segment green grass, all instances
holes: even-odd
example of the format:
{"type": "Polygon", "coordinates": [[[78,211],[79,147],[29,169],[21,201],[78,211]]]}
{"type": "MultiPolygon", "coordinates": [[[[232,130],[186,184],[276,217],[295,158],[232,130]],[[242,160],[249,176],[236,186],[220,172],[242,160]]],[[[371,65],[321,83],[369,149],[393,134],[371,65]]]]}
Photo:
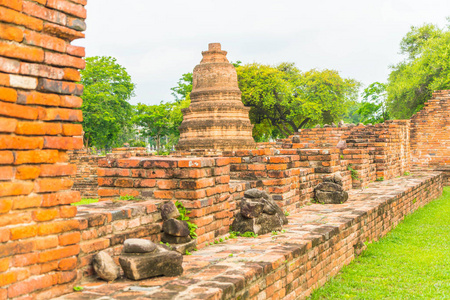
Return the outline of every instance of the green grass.
{"type": "Polygon", "coordinates": [[[333,278],[323,287],[313,292],[310,299],[450,299],[450,187],[445,187],[443,196],[418,210],[414,214],[407,216],[403,222],[378,242],[368,245],[368,249],[358,258],[342,269],[340,273],[333,278]]]}
{"type": "Polygon", "coordinates": [[[96,199],[82,199],[80,202],[72,203],[72,205],[76,206],[80,205],[84,205],[98,202],[100,200],[96,199]]]}

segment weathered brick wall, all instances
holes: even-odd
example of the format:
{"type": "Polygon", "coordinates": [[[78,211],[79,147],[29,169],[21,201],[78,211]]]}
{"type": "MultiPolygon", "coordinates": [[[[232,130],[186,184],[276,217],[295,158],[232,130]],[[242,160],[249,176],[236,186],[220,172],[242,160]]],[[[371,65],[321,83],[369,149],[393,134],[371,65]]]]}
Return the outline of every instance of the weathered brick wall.
{"type": "Polygon", "coordinates": [[[433,93],[433,98],[426,102],[423,109],[411,118],[411,148],[413,163],[415,167],[429,168],[434,169],[439,168],[442,170],[450,169],[450,90],[444,90],[433,93]]]}
{"type": "Polygon", "coordinates": [[[141,199],[177,200],[183,203],[185,207],[191,211],[190,215],[192,222],[198,225],[197,234],[197,243],[200,248],[212,241],[217,237],[228,233],[236,203],[231,195],[234,191],[230,187],[230,167],[228,158],[189,158],[167,157],[132,157],[130,158],[107,158],[99,161],[99,188],[98,193],[101,200],[112,200],[122,196],[129,195],[141,199]]]}
{"type": "Polygon", "coordinates": [[[333,148],[342,140],[346,140],[350,133],[352,129],[351,127],[328,127],[324,128],[314,128],[302,129],[297,135],[299,139],[301,144],[308,144],[307,146],[312,149],[319,148],[333,148]]]}
{"type": "Polygon", "coordinates": [[[0,299],[13,298],[28,295],[30,299],[48,299],[71,290],[76,274],[76,257],[79,252],[79,222],[73,219],[77,209],[69,204],[80,200],[80,193],[70,190],[72,183],[70,177],[76,169],[68,163],[67,150],[82,148],[82,127],[74,122],[82,122],[81,103],[82,86],[75,83],[81,79],[78,70],[84,68],[84,48],[73,46],[69,42],[84,36],[86,12],[84,6],[87,0],[38,0],[34,1],[20,0],[0,1],[0,286],[0,299]]]}
{"type": "Polygon", "coordinates": [[[122,252],[124,241],[128,238],[143,238],[158,242],[161,240],[161,234],[162,222],[160,213],[158,207],[162,200],[146,200],[148,201],[132,202],[123,201],[117,202],[104,202],[81,206],[80,205],[76,220],[80,223],[81,238],[79,242],[80,248],[80,252],[78,258],[77,270],[80,278],[94,275],[94,271],[92,265],[93,256],[100,251],[104,250],[113,257],[118,265],[118,257],[122,252]]]}
{"type": "Polygon", "coordinates": [[[296,211],[303,205],[310,201],[315,180],[313,169],[308,166],[301,168],[300,156],[298,155],[297,150],[273,149],[261,149],[257,150],[240,150],[232,152],[224,152],[223,155],[229,157],[230,163],[230,174],[232,179],[244,180],[253,182],[255,186],[260,187],[269,193],[272,197],[283,209],[292,213],[296,211]]]}
{"type": "Polygon", "coordinates": [[[82,198],[98,198],[98,180],[97,176],[98,168],[98,161],[106,156],[93,155],[89,155],[87,151],[83,149],[79,151],[73,151],[69,152],[70,163],[76,166],[76,173],[71,176],[71,178],[74,182],[72,190],[80,192],[82,198]]]}

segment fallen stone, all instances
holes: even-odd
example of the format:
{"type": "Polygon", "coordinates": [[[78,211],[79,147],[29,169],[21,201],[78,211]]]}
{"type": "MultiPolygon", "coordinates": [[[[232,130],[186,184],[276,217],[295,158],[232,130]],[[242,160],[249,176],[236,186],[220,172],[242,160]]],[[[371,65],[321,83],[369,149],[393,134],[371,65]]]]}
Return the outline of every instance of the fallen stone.
{"type": "Polygon", "coordinates": [[[196,248],[197,242],[196,238],[186,243],[180,244],[172,244],[170,245],[173,250],[184,255],[185,253],[186,255],[186,251],[192,252],[196,248]]]}
{"type": "Polygon", "coordinates": [[[101,251],[94,256],[93,261],[93,267],[97,275],[102,279],[108,281],[112,281],[118,278],[120,274],[120,268],[116,264],[110,255],[105,252],[106,251],[101,251]]]}
{"type": "Polygon", "coordinates": [[[188,236],[190,235],[190,231],[188,225],[185,221],[181,221],[176,219],[170,219],[165,221],[164,222],[162,228],[163,232],[175,236],[183,237],[188,236]]]}
{"type": "Polygon", "coordinates": [[[340,122],[339,120],[338,127],[344,127],[345,124],[343,120],[341,120],[340,122]]]}
{"type": "Polygon", "coordinates": [[[329,192],[339,192],[343,191],[343,190],[342,186],[337,184],[333,182],[325,182],[321,183],[315,187],[315,190],[319,190],[329,192]]]}
{"type": "Polygon", "coordinates": [[[343,186],[343,178],[340,172],[337,172],[334,176],[334,182],[339,185],[342,186],[343,186]]]}
{"type": "Polygon", "coordinates": [[[156,253],[147,253],[135,254],[125,253],[119,257],[119,262],[123,270],[126,277],[133,280],[139,280],[163,275],[166,276],[177,276],[183,274],[182,260],[183,262],[183,256],[179,253],[175,251],[169,251],[159,245],[158,244],[156,253]]]}
{"type": "Polygon", "coordinates": [[[338,192],[330,192],[318,190],[316,190],[315,193],[315,198],[318,203],[329,204],[340,204],[346,202],[348,199],[348,193],[344,191],[338,192]]]}
{"type": "Polygon", "coordinates": [[[265,206],[263,202],[259,201],[252,201],[244,198],[241,202],[241,204],[240,211],[243,216],[247,218],[255,218],[260,216],[263,212],[265,206]]]}
{"type": "Polygon", "coordinates": [[[165,243],[174,244],[182,244],[190,242],[193,239],[189,236],[180,237],[178,236],[173,236],[168,234],[164,232],[161,238],[161,241],[165,243]]]}
{"type": "Polygon", "coordinates": [[[243,217],[241,214],[237,214],[231,226],[232,230],[242,233],[249,232],[253,232],[257,234],[265,234],[274,231],[278,231],[282,229],[283,221],[277,214],[273,215],[262,214],[260,217],[251,219],[243,217]]]}
{"type": "Polygon", "coordinates": [[[151,241],[143,239],[126,239],[124,243],[124,252],[127,253],[151,253],[155,251],[156,249],[156,244],[155,244],[151,241]]]}
{"type": "Polygon", "coordinates": [[[261,198],[268,199],[270,198],[268,194],[265,191],[257,189],[253,188],[255,189],[251,189],[244,192],[244,197],[247,198],[261,198]]]}
{"type": "Polygon", "coordinates": [[[171,201],[168,201],[163,204],[162,204],[160,208],[161,212],[161,216],[164,222],[165,221],[171,219],[177,219],[180,215],[180,214],[175,204],[171,201]]]}

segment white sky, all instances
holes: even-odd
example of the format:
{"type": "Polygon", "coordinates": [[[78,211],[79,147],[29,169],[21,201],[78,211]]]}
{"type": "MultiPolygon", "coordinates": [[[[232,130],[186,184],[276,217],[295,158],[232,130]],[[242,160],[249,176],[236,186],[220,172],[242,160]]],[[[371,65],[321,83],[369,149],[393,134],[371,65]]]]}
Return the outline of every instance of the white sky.
{"type": "Polygon", "coordinates": [[[244,63],[276,64],[282,62],[295,62],[298,68],[305,71],[313,68],[338,70],[343,77],[353,78],[367,85],[375,81],[385,82],[389,73],[389,66],[398,62],[403,58],[398,54],[400,40],[409,31],[410,25],[419,26],[425,23],[434,23],[442,27],[446,24],[446,17],[450,15],[450,0],[339,0],[270,0],[229,0],[225,1],[211,0],[89,0],[86,39],[74,42],[86,47],[87,56],[114,56],[125,67],[137,85],[136,96],[131,102],[135,104],[139,102],[150,104],[173,100],[170,89],[174,87],[183,73],[191,72],[201,59],[201,51],[206,50],[209,42],[220,42],[230,61],[240,60],[244,63]]]}

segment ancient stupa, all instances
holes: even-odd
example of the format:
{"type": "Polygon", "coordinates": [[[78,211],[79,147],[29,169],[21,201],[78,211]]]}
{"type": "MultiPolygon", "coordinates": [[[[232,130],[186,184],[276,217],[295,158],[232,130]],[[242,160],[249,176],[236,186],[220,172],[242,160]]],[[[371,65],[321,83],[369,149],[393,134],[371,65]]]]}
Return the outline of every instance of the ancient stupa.
{"type": "Polygon", "coordinates": [[[177,149],[186,151],[199,150],[223,150],[252,149],[256,147],[252,135],[253,126],[250,122],[248,114],[250,109],[243,105],[237,79],[237,74],[235,68],[226,57],[227,52],[221,50],[221,43],[210,43],[208,51],[202,51],[203,59],[193,70],[193,88],[190,95],[191,101],[190,106],[182,111],[184,117],[180,128],[180,138],[177,149]]]}

